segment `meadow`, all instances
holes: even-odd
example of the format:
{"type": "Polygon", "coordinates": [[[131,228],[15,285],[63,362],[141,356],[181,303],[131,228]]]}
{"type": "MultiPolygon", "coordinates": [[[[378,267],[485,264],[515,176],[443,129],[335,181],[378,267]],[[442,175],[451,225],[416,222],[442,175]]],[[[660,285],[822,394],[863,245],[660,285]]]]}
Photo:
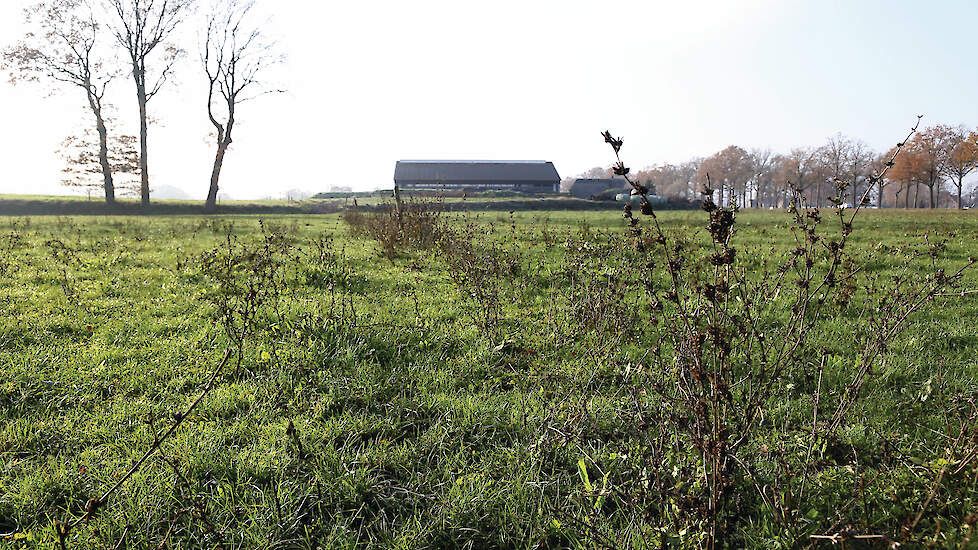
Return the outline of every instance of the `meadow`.
{"type": "MultiPolygon", "coordinates": [[[[913,309],[860,380],[857,399],[830,432],[820,412],[845,399],[870,326],[869,312],[883,298],[961,268],[975,254],[978,226],[974,213],[886,211],[861,212],[848,244],[867,287],[853,286],[818,319],[752,420],[752,438],[737,455],[745,474],[732,473],[721,527],[711,535],[697,517],[705,466],[682,436],[672,450],[655,450],[656,428],[679,421],[649,414],[663,410],[656,384],[674,375],[651,367],[666,315],[649,296],[654,250],[637,250],[618,212],[445,213],[434,220],[455,235],[448,245],[419,240],[386,246],[341,215],[7,217],[0,220],[0,542],[14,548],[383,548],[734,547],[762,548],[919,546],[969,548],[978,518],[978,434],[975,430],[978,365],[978,276],[971,269],[913,309]],[[86,505],[122,479],[119,487],[67,533],[60,526],[86,516],[86,505]],[[128,478],[125,472],[158,443],[158,449],[128,478]],[[158,439],[176,421],[172,436],[158,439]]],[[[783,211],[743,211],[736,218],[737,263],[758,280],[796,247],[792,218],[783,211]]],[[[702,211],[661,212],[663,230],[699,259],[714,253],[702,211]]],[[[789,308],[788,291],[756,296],[756,301],[789,308]]],[[[771,334],[787,321],[771,313],[771,334]]]]}

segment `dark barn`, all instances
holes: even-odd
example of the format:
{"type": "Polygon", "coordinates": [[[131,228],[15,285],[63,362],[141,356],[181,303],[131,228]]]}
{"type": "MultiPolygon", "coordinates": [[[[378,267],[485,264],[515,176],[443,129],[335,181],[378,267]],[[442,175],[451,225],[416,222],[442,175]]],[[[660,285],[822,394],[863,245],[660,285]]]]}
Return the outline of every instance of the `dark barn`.
{"type": "Polygon", "coordinates": [[[585,178],[578,178],[570,187],[569,192],[572,196],[580,198],[588,199],[600,193],[611,189],[620,190],[627,189],[629,185],[625,179],[621,178],[589,179],[585,178]]]}
{"type": "Polygon", "coordinates": [[[395,184],[405,190],[507,190],[531,193],[559,193],[560,178],[552,162],[542,161],[483,161],[465,160],[443,161],[403,160],[397,162],[394,176],[395,184]]]}

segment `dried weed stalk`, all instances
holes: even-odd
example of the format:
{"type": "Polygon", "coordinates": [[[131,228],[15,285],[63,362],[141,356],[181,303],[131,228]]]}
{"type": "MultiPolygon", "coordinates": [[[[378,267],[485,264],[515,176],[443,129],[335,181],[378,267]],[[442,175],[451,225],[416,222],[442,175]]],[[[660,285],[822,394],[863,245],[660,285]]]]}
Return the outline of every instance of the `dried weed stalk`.
{"type": "MultiPolygon", "coordinates": [[[[806,545],[812,532],[805,503],[816,497],[819,474],[839,466],[859,472],[858,459],[848,452],[832,456],[830,448],[848,424],[867,380],[911,316],[937,296],[957,287],[973,259],[951,273],[934,267],[926,277],[913,277],[906,268],[899,285],[884,285],[864,275],[860,258],[848,246],[857,216],[869,202],[869,193],[885,176],[906,141],[901,142],[880,173],[874,174],[861,201],[849,210],[841,200],[847,183],[838,182],[831,228],[817,208],[807,208],[799,191],[789,208],[794,246],[776,267],[751,268],[744,249],[736,245],[737,207],[715,204],[710,187],[702,190],[709,242],[703,254],[664,229],[649,200],[649,189],[634,180],[620,156],[623,141],[604,131],[603,137],[617,156],[614,173],[630,182],[639,214],[630,202],[624,206],[624,217],[638,250],[644,253],[644,285],[652,315],[644,362],[627,375],[633,386],[633,434],[638,446],[627,449],[633,464],[617,485],[598,489],[592,483],[587,493],[600,501],[574,520],[599,544],[616,538],[595,528],[594,516],[615,503],[632,520],[651,526],[645,544],[663,545],[682,543],[706,548],[737,547],[756,518],[757,503],[793,547],[806,545]],[[827,391],[814,338],[821,324],[833,318],[858,295],[861,305],[858,355],[852,358],[844,387],[827,391]],[[817,380],[810,419],[791,429],[796,438],[775,436],[782,427],[770,425],[790,380],[817,380]],[[639,213],[651,222],[642,225],[639,213]]],[[[898,540],[899,534],[862,532],[875,540],[898,540]]],[[[593,461],[589,466],[607,474],[612,466],[593,461]]],[[[974,429],[963,429],[956,441],[974,436],[974,429]]],[[[902,536],[908,541],[918,518],[902,536]]],[[[614,546],[629,546],[632,542],[619,540],[614,546]]]]}
{"type": "MultiPolygon", "coordinates": [[[[70,534],[79,526],[94,519],[115,493],[155,455],[159,454],[174,470],[176,476],[189,488],[190,484],[180,471],[176,462],[163,452],[163,445],[195,411],[221,379],[230,364],[238,373],[244,360],[245,347],[254,334],[256,325],[269,310],[276,309],[283,284],[282,273],[287,260],[288,245],[283,232],[265,230],[263,240],[255,247],[237,242],[229,230],[225,245],[203,255],[200,261],[201,270],[216,284],[209,298],[216,308],[216,320],[224,330],[228,343],[223,356],[190,404],[181,410],[173,409],[168,426],[157,429],[155,419],[149,423],[153,433],[153,441],[125,472],[117,476],[117,481],[100,495],[88,501],[83,512],[73,518],[70,509],[65,520],[56,521],[54,527],[60,547],[65,550],[70,534]]],[[[210,519],[202,502],[197,499],[190,507],[205,526],[208,532],[220,540],[223,536],[210,519]]]]}

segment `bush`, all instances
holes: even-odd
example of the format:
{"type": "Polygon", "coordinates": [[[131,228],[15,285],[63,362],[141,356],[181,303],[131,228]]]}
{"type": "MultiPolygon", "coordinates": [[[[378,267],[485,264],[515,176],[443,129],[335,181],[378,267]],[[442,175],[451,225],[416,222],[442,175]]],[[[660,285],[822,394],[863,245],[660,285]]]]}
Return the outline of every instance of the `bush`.
{"type": "Polygon", "coordinates": [[[441,209],[439,203],[419,200],[409,200],[403,202],[400,209],[393,205],[386,205],[378,211],[367,213],[361,212],[357,206],[343,213],[343,219],[354,235],[366,235],[376,240],[380,246],[382,255],[392,260],[406,249],[431,249],[438,240],[442,230],[441,223],[441,209]]]}

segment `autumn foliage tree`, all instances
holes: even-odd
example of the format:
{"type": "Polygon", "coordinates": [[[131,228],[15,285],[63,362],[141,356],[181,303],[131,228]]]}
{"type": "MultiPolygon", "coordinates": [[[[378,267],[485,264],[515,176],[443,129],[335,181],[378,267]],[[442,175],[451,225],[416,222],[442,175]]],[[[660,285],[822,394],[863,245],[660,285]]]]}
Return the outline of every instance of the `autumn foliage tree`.
{"type": "MultiPolygon", "coordinates": [[[[657,194],[671,199],[688,200],[698,197],[709,181],[716,202],[741,207],[787,207],[795,197],[814,207],[823,207],[835,204],[906,208],[950,206],[953,199],[959,209],[969,200],[967,190],[968,178],[978,171],[978,129],[971,131],[962,126],[937,125],[918,131],[911,140],[880,154],[860,139],[837,133],[818,146],[795,148],[785,154],[774,154],[769,150],[756,148],[748,149],[732,145],[704,159],[695,159],[679,164],[659,164],[635,172],[632,178],[657,194]],[[902,152],[892,160],[898,147],[902,152]]],[[[587,172],[581,177],[609,178],[613,168],[596,167],[587,172]]]]}
{"type": "Polygon", "coordinates": [[[708,176],[718,195],[717,204],[737,204],[743,206],[747,206],[747,185],[753,174],[753,162],[749,153],[739,146],[732,145],[705,159],[699,167],[698,179],[701,187],[706,189],[708,176]]]}
{"type": "Polygon", "coordinates": [[[636,179],[649,188],[654,190],[656,194],[667,198],[681,200],[689,200],[694,198],[698,195],[696,178],[701,160],[695,159],[679,164],[665,164],[651,167],[637,172],[636,179]]]}
{"type": "Polygon", "coordinates": [[[915,136],[910,143],[918,163],[918,173],[921,177],[921,182],[929,189],[929,208],[936,208],[938,197],[951,147],[951,137],[948,126],[935,126],[927,128],[915,136]]]}
{"type": "Polygon", "coordinates": [[[978,167],[978,130],[970,131],[960,126],[946,128],[946,134],[949,141],[947,145],[947,157],[943,167],[943,174],[947,177],[954,187],[956,192],[957,208],[961,209],[963,205],[963,190],[965,178],[978,167]]]}
{"type": "Polygon", "coordinates": [[[92,161],[96,160],[106,203],[112,204],[116,198],[109,144],[110,139],[105,120],[105,96],[108,85],[116,75],[112,56],[104,46],[103,28],[97,20],[94,8],[87,0],[49,0],[34,5],[25,10],[26,25],[31,29],[19,43],[3,52],[2,65],[9,71],[13,82],[46,80],[50,83],[72,86],[83,91],[97,134],[97,143],[92,161]]]}
{"type": "MultiPolygon", "coordinates": [[[[868,201],[867,205],[912,208],[950,206],[952,198],[960,209],[966,202],[968,177],[978,172],[978,129],[971,131],[961,126],[936,125],[919,131],[902,149],[893,166],[887,166],[897,147],[879,154],[863,141],[840,133],[833,135],[820,146],[796,148],[785,154],[775,154],[768,150],[755,148],[748,150],[733,144],[705,159],[695,159],[686,163],[657,165],[635,172],[634,179],[668,198],[688,200],[706,188],[708,175],[716,202],[741,207],[786,207],[796,196],[812,207],[823,207],[838,203],[854,206],[860,201],[868,201]]],[[[608,169],[596,168],[588,172],[595,177],[605,177],[608,169]]]]}
{"type": "Polygon", "coordinates": [[[953,140],[947,126],[932,126],[924,129],[917,133],[906,145],[904,154],[896,160],[891,172],[892,179],[900,184],[901,191],[904,195],[905,207],[911,207],[910,196],[912,191],[914,208],[921,206],[920,187],[926,187],[929,192],[928,208],[937,208],[937,202],[953,140]]]}

